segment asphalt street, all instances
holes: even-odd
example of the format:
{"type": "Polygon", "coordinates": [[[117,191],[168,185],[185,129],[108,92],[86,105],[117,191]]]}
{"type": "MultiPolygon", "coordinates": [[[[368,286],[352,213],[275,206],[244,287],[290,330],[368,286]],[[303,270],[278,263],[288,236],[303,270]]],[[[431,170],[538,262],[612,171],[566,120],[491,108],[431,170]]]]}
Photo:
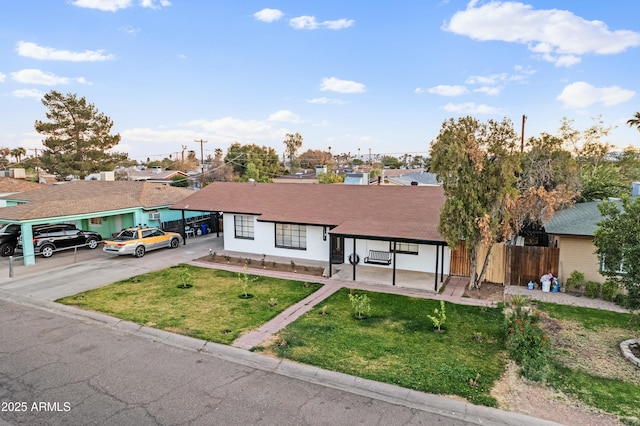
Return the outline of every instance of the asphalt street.
{"type": "MultiPolygon", "coordinates": [[[[141,259],[108,256],[96,250],[80,250],[76,253],[59,253],[30,267],[14,266],[13,277],[0,276],[0,425],[346,425],[408,425],[427,424],[456,425],[546,425],[551,423],[515,413],[506,412],[440,396],[427,394],[269,357],[238,348],[215,344],[123,321],[101,314],[88,312],[54,303],[55,299],[142,273],[185,262],[204,255],[221,244],[221,239],[200,237],[177,249],[151,252],[141,259]]],[[[8,262],[4,258],[0,264],[0,273],[8,271],[8,262]]]]}

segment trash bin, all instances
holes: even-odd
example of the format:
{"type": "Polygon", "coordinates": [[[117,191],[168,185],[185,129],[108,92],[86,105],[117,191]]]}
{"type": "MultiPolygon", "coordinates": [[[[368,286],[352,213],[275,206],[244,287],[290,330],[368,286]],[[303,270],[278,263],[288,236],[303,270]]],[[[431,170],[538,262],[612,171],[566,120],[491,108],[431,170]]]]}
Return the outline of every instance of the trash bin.
{"type": "Polygon", "coordinates": [[[208,228],[207,224],[202,224],[200,225],[201,235],[207,235],[208,233],[208,228]]]}
{"type": "Polygon", "coordinates": [[[542,291],[545,292],[550,292],[550,289],[551,283],[549,280],[546,280],[542,281],[542,291]]]}

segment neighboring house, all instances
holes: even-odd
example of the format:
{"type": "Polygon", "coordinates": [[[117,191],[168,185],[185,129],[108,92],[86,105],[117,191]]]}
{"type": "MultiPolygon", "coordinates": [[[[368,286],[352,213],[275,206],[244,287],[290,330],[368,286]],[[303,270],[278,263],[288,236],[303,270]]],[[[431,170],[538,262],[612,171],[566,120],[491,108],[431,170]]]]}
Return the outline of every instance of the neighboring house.
{"type": "MultiPolygon", "coordinates": [[[[43,188],[43,185],[21,179],[7,178],[0,178],[0,197],[4,197],[31,190],[43,188]]],[[[0,198],[0,207],[5,207],[7,204],[7,200],[0,198]]]]}
{"type": "MultiPolygon", "coordinates": [[[[73,223],[80,229],[98,232],[106,239],[124,228],[140,225],[157,226],[185,233],[182,227],[183,219],[193,223],[209,220],[209,214],[191,210],[183,216],[180,212],[168,209],[171,205],[192,194],[192,190],[147,182],[115,181],[90,181],[79,180],[48,186],[44,186],[40,189],[10,195],[0,198],[8,206],[0,209],[0,222],[20,224],[23,241],[32,241],[32,225],[51,223],[73,223]]],[[[32,244],[24,244],[24,264],[29,265],[35,262],[32,244]]]]}
{"type": "Polygon", "coordinates": [[[154,183],[159,183],[168,184],[172,183],[172,179],[177,176],[188,178],[187,174],[184,172],[176,170],[164,170],[159,167],[153,167],[149,169],[139,170],[132,170],[127,172],[128,180],[137,181],[144,181],[154,183]]]}
{"type": "Polygon", "coordinates": [[[600,265],[593,241],[598,222],[602,220],[598,207],[599,201],[592,202],[580,203],[574,205],[570,208],[556,212],[551,220],[544,225],[546,233],[550,236],[549,240],[550,246],[559,248],[559,280],[564,283],[572,271],[576,270],[584,274],[586,281],[604,282],[604,277],[599,273],[600,265]]]}
{"type": "Polygon", "coordinates": [[[173,205],[171,209],[205,211],[222,213],[224,221],[224,248],[231,251],[323,261],[330,265],[357,261],[360,266],[376,257],[380,263],[369,264],[376,267],[433,273],[437,278],[449,273],[449,250],[444,239],[437,231],[440,211],[446,198],[441,187],[398,187],[367,185],[300,185],[224,182],[215,182],[173,205]]]}
{"type": "Polygon", "coordinates": [[[399,176],[392,177],[390,176],[385,178],[387,184],[393,184],[406,186],[413,185],[423,186],[424,185],[439,185],[435,174],[426,172],[417,172],[413,171],[399,176]]]}

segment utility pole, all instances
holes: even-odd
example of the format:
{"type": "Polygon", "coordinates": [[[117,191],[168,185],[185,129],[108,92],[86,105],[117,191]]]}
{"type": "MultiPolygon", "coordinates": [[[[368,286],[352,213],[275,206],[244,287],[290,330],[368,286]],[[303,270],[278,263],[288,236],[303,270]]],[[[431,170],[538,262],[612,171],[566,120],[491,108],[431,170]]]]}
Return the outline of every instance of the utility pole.
{"type": "Polygon", "coordinates": [[[37,177],[37,183],[40,183],[39,166],[38,148],[32,148],[31,151],[32,149],[35,153],[35,166],[37,177]]]}
{"type": "Polygon", "coordinates": [[[199,140],[195,140],[195,142],[199,142],[201,146],[201,188],[204,188],[205,184],[204,167],[203,143],[207,143],[207,141],[201,139],[199,140]]]}
{"type": "Polygon", "coordinates": [[[524,137],[525,131],[525,124],[527,117],[527,116],[523,114],[522,117],[522,124],[521,143],[521,153],[523,153],[524,149],[524,145],[525,135],[524,137]]]}

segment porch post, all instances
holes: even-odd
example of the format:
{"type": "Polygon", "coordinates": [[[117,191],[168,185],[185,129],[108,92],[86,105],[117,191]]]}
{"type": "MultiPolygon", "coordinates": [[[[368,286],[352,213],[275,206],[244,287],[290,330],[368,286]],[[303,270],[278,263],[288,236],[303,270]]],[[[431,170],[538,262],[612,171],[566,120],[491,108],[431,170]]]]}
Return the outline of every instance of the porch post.
{"type": "Polygon", "coordinates": [[[331,279],[332,275],[332,252],[333,236],[329,235],[329,276],[331,279]]]}
{"type": "Polygon", "coordinates": [[[439,248],[436,244],[436,255],[435,274],[435,284],[434,291],[437,292],[438,279],[438,275],[439,257],[439,248]]]}
{"type": "Polygon", "coordinates": [[[357,257],[356,252],[356,239],[354,236],[353,241],[353,254],[354,258],[353,269],[353,281],[357,280],[356,279],[356,263],[355,261],[357,257]]]}
{"type": "Polygon", "coordinates": [[[185,211],[183,210],[181,210],[181,215],[182,215],[181,219],[181,223],[180,234],[182,235],[183,241],[183,245],[186,245],[186,240],[185,221],[185,211]]]}
{"type": "Polygon", "coordinates": [[[396,256],[397,252],[396,247],[397,243],[395,240],[393,243],[393,261],[392,280],[392,285],[395,286],[396,284],[396,256]]]}
{"type": "Polygon", "coordinates": [[[444,255],[445,249],[445,245],[440,245],[442,256],[440,276],[440,280],[441,284],[443,282],[444,270],[444,262],[445,258],[444,255]]]}

